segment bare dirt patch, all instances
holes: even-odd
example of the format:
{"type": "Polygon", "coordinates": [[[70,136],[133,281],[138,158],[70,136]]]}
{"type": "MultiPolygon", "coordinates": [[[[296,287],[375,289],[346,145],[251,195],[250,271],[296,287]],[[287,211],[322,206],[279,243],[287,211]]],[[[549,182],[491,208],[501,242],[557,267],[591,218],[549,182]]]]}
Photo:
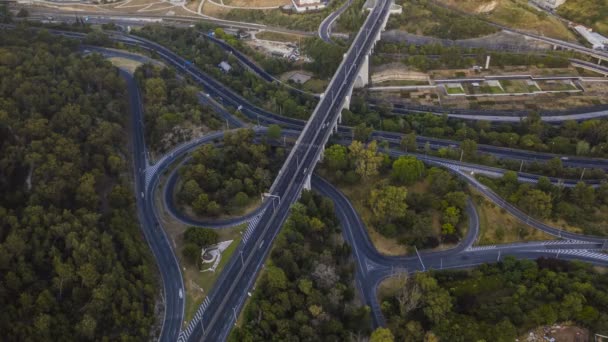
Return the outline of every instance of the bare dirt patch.
{"type": "Polygon", "coordinates": [[[589,330],[565,323],[567,324],[556,324],[552,326],[540,327],[528,333],[520,338],[519,341],[535,342],[548,341],[552,338],[554,338],[556,342],[582,342],[589,341],[590,334],[589,330]]]}
{"type": "Polygon", "coordinates": [[[496,1],[490,1],[492,2],[485,4],[481,4],[476,10],[475,8],[475,13],[485,13],[490,12],[495,9],[498,4],[498,2],[496,1]]]}
{"type": "Polygon", "coordinates": [[[119,68],[126,69],[129,73],[133,74],[138,67],[142,65],[140,62],[125,58],[121,57],[112,57],[107,59],[114,65],[119,68]]]}
{"type": "Polygon", "coordinates": [[[519,222],[516,218],[472,190],[475,193],[474,198],[479,217],[480,230],[478,240],[476,245],[490,245],[502,243],[508,243],[522,241],[531,241],[552,240],[556,238],[543,232],[532,228],[519,222]]]}

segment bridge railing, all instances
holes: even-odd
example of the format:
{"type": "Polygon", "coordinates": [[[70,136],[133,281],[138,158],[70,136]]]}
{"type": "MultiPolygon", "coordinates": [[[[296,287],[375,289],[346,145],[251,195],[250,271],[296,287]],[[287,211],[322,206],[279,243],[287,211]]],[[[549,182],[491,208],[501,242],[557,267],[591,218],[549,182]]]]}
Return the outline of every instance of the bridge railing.
{"type": "MultiPolygon", "coordinates": [[[[298,153],[298,148],[304,136],[314,122],[317,121],[319,109],[323,107],[324,102],[328,101],[327,96],[328,90],[333,89],[336,79],[339,77],[342,70],[346,70],[345,65],[346,61],[348,60],[350,55],[356,47],[361,35],[366,31],[365,28],[375,15],[376,7],[374,8],[367,17],[354,39],[353,42],[347,51],[337,69],[320,100],[297,140],[292,150],[281,168],[270,189],[270,193],[273,193],[278,183],[278,180],[284,172],[285,173],[295,155],[298,153]]],[[[335,99],[331,98],[330,110],[334,103],[335,99]]],[[[316,137],[319,131],[315,132],[315,137],[316,137]]],[[[357,55],[361,52],[356,51],[357,55]]],[[[325,116],[327,114],[321,114],[325,116]]],[[[380,0],[378,2],[383,2],[380,0]]],[[[390,0],[382,0],[386,1],[390,0]]],[[[299,167],[297,167],[298,171],[299,167]]]]}

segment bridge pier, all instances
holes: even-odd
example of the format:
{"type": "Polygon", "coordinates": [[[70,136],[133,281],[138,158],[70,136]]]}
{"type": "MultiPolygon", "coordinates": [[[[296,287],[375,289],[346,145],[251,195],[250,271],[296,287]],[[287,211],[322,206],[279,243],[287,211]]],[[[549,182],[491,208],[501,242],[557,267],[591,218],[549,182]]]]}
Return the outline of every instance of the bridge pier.
{"type": "MultiPolygon", "coordinates": [[[[369,55],[370,54],[366,55],[360,68],[356,79],[354,84],[354,88],[362,88],[366,86],[369,82],[369,55]]],[[[352,94],[352,89],[351,92],[352,94]]]]}
{"type": "Polygon", "coordinates": [[[306,190],[311,190],[311,176],[312,175],[308,174],[304,183],[303,188],[306,190]]]}

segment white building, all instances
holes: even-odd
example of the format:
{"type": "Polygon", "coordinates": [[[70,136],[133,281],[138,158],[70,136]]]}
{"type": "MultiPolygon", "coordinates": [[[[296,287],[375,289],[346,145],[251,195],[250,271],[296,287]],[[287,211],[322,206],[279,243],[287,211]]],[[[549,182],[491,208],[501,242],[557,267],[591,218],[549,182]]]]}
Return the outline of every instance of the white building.
{"type": "Polygon", "coordinates": [[[605,37],[595,32],[592,32],[592,30],[581,25],[578,25],[573,28],[592,45],[593,49],[603,49],[608,47],[608,38],[605,37]]]}
{"type": "Polygon", "coordinates": [[[325,0],[292,0],[293,5],[295,10],[299,13],[312,10],[317,10],[325,8],[327,5],[327,1],[325,0]]]}

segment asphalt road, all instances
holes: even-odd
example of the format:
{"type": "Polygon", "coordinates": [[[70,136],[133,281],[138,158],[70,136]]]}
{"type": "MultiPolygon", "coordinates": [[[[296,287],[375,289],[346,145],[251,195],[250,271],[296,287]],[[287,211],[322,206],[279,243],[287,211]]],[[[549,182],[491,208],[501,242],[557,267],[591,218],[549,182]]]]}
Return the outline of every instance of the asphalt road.
{"type": "MultiPolygon", "coordinates": [[[[154,51],[164,61],[178,70],[190,76],[200,85],[204,87],[206,93],[202,96],[208,97],[202,100],[210,102],[214,99],[218,102],[214,107],[228,106],[234,108],[240,108],[240,112],[251,120],[264,125],[277,124],[289,129],[301,130],[305,123],[301,120],[281,116],[262,109],[252,104],[247,100],[213,78],[207,75],[195,66],[163,46],[145,39],[134,36],[115,33],[110,38],[129,45],[136,45],[148,50],[154,51]]],[[[478,148],[479,152],[488,153],[500,159],[508,159],[529,162],[543,162],[553,158],[561,158],[564,167],[585,168],[595,168],[608,170],[608,160],[595,158],[565,157],[556,154],[527,151],[495,146],[479,144],[478,148]]],[[[423,148],[428,143],[433,150],[445,147],[457,148],[460,143],[456,141],[418,136],[417,141],[419,148],[423,148]]],[[[392,144],[399,144],[403,134],[391,132],[375,131],[371,137],[376,140],[387,141],[392,144]]],[[[218,110],[227,121],[230,127],[239,127],[242,123],[222,108],[218,110]]],[[[58,30],[49,30],[49,32],[72,38],[81,39],[86,35],[81,33],[69,32],[58,30]]],[[[339,126],[338,133],[343,136],[350,137],[353,133],[351,127],[339,126]]]]}
{"type": "MultiPolygon", "coordinates": [[[[143,143],[143,132],[140,126],[139,133],[135,129],[134,138],[136,181],[136,190],[145,189],[144,194],[138,197],[139,214],[146,237],[158,261],[165,288],[165,298],[167,306],[165,324],[163,328],[162,340],[178,331],[181,320],[176,318],[183,315],[183,301],[175,290],[179,288],[175,279],[182,283],[179,267],[175,267],[178,272],[169,278],[164,275],[171,272],[171,263],[177,265],[177,261],[164,233],[159,227],[152,201],[145,198],[152,198],[158,179],[159,173],[154,172],[149,180],[141,170],[147,166],[145,147],[143,143]],[[163,270],[163,264],[169,265],[167,270],[163,270]]],[[[246,297],[246,293],[260,268],[280,224],[272,225],[268,223],[257,239],[252,238],[241,244],[237,250],[237,256],[241,252],[249,252],[246,264],[241,257],[242,266],[236,277],[227,272],[222,273],[218,284],[231,284],[232,290],[238,289],[237,293],[229,297],[221,296],[224,310],[215,310],[216,320],[210,319],[211,327],[205,328],[205,315],[199,326],[200,334],[210,340],[223,340],[229,331],[235,315],[246,297]],[[214,323],[220,321],[221,328],[214,328],[214,323]],[[261,237],[270,237],[266,241],[261,237]]],[[[371,251],[357,248],[355,253],[365,256],[365,268],[370,275],[364,283],[358,282],[363,291],[374,290],[378,281],[394,272],[395,269],[405,268],[409,270],[435,268],[465,267],[479,263],[495,261],[494,254],[485,250],[472,250],[468,249],[467,237],[462,245],[463,250],[450,252],[457,253],[458,257],[451,256],[446,258],[440,253],[427,254],[423,253],[418,257],[396,257],[389,261],[378,259],[381,263],[377,264],[375,258],[380,258],[371,251]]],[[[271,219],[279,216],[277,221],[282,222],[286,217],[289,204],[295,201],[307,174],[312,173],[304,165],[314,165],[326,137],[319,136],[322,132],[328,137],[331,129],[325,120],[316,120],[314,116],[308,125],[312,132],[307,135],[305,130],[298,146],[303,146],[295,155],[302,156],[302,166],[298,157],[295,168],[286,168],[288,176],[280,177],[288,180],[274,188],[280,190],[285,189],[281,202],[272,212],[271,219]],[[294,186],[294,177],[299,184],[294,186]],[[304,172],[299,173],[304,167],[304,172]]],[[[579,241],[566,248],[545,245],[535,246],[522,253],[521,246],[513,246],[511,251],[509,248],[497,248],[503,256],[513,254],[517,256],[534,258],[544,255],[553,255],[563,249],[562,258],[575,258],[597,263],[598,257],[573,254],[572,250],[578,250],[581,246],[579,241]]],[[[141,121],[141,107],[132,103],[140,103],[139,94],[131,79],[129,85],[135,122],[141,121]]],[[[353,232],[352,241],[365,245],[370,241],[362,236],[355,238],[357,229],[344,229],[353,232]]],[[[343,86],[354,79],[353,73],[345,72],[344,77],[337,77],[343,86]]],[[[158,162],[155,166],[171,163],[172,155],[158,162]]],[[[237,269],[239,260],[235,257],[229,263],[233,269],[237,269]]],[[[344,87],[340,86],[336,98],[340,98],[340,94],[344,92],[344,87]]],[[[178,150],[187,148],[191,143],[179,147],[178,150]]],[[[276,206],[277,199],[272,198],[271,202],[276,206]]],[[[218,298],[215,290],[211,298],[218,298]]],[[[167,60],[175,60],[170,54],[167,60]]],[[[327,109],[326,113],[337,114],[327,109]]],[[[357,260],[364,260],[357,256],[357,260]]],[[[327,114],[321,118],[326,119],[327,114]]],[[[339,212],[347,210],[342,208],[339,212]]],[[[184,67],[188,71],[188,66],[184,67]]]]}
{"type": "Polygon", "coordinates": [[[272,242],[289,213],[289,208],[297,199],[301,190],[319,158],[320,153],[331,133],[333,124],[340,113],[343,100],[357,76],[357,65],[361,65],[365,54],[371,47],[375,34],[380,31],[384,16],[388,15],[389,1],[379,2],[369,16],[330,84],[326,93],[331,94],[321,99],[314,113],[308,122],[269,191],[274,196],[268,200],[273,202],[273,210],[267,209],[261,216],[252,237],[240,244],[236,253],[243,253],[240,262],[233,260],[225,267],[222,277],[216,284],[212,293],[210,303],[203,315],[200,326],[192,331],[191,340],[205,339],[212,341],[220,341],[225,339],[233,324],[253,281],[268,253],[272,242]]]}
{"type": "Polygon", "coordinates": [[[353,0],[348,0],[339,8],[335,11],[329,14],[321,23],[318,30],[318,34],[320,38],[324,41],[328,43],[332,43],[331,36],[332,27],[334,23],[343,12],[351,5],[353,0]]]}
{"type": "Polygon", "coordinates": [[[174,341],[181,329],[185,305],[183,296],[185,295],[182,275],[175,254],[163,229],[160,227],[154,204],[154,187],[147,187],[145,172],[148,165],[146,148],[144,136],[143,113],[141,94],[132,75],[122,70],[121,74],[126,81],[129,94],[129,106],[132,116],[133,137],[132,141],[134,178],[135,182],[135,193],[139,219],[146,240],[156,260],[163,284],[164,315],[160,337],[160,341],[174,341]]]}

